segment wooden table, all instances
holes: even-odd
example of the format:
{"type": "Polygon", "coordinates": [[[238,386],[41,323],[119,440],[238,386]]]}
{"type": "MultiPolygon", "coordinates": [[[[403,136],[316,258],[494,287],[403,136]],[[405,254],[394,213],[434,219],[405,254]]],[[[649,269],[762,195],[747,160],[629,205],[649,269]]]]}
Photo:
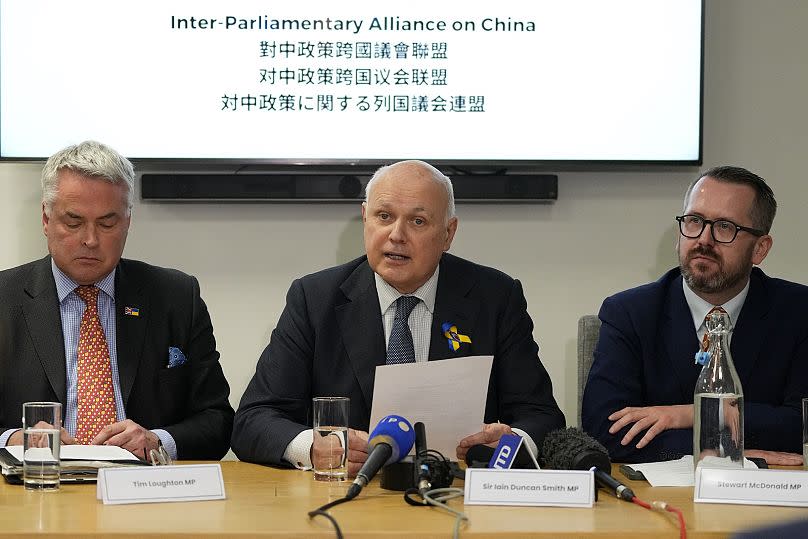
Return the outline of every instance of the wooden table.
{"type": "MultiPolygon", "coordinates": [[[[96,535],[137,538],[165,536],[176,537],[336,537],[332,525],[321,516],[310,521],[306,512],[343,495],[347,484],[315,483],[310,473],[293,470],[282,470],[239,462],[221,462],[228,499],[221,501],[106,506],[95,499],[95,484],[63,485],[59,492],[47,493],[26,491],[21,487],[0,482],[0,537],[48,536],[63,539],[96,535]]],[[[586,536],[611,537],[679,537],[678,524],[673,514],[653,512],[606,495],[600,490],[599,501],[590,509],[467,506],[465,510],[471,521],[461,529],[461,537],[575,537],[586,536]]],[[[382,490],[375,479],[354,501],[333,508],[330,512],[338,521],[346,537],[393,537],[450,538],[455,518],[438,509],[413,507],[406,504],[401,493],[382,490]]],[[[736,530],[760,524],[780,522],[807,516],[805,508],[702,504],[692,503],[692,488],[652,488],[644,482],[625,481],[645,501],[660,499],[684,509],[689,537],[724,537],[736,530]]],[[[462,498],[449,503],[462,510],[462,498]]]]}

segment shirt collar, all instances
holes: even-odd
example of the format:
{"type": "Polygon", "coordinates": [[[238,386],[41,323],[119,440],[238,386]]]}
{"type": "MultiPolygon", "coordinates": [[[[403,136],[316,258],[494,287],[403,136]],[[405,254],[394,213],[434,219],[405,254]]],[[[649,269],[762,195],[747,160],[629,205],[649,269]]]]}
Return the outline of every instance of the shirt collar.
{"type": "MultiPolygon", "coordinates": [[[[698,296],[687,284],[683,278],[683,287],[684,295],[693,318],[693,322],[697,332],[703,324],[706,316],[715,306],[698,296]]],[[[734,297],[720,306],[726,311],[729,316],[731,326],[734,327],[749,291],[750,284],[751,280],[748,280],[745,287],[734,297]]]]}
{"type": "MultiPolygon", "coordinates": [[[[383,315],[387,310],[402,294],[391,285],[384,280],[380,275],[374,272],[374,278],[381,311],[383,315]]],[[[425,305],[427,309],[430,313],[434,314],[434,309],[439,271],[439,265],[431,277],[419,288],[409,295],[418,297],[425,305]]]]}
{"type": "MultiPolygon", "coordinates": [[[[65,298],[80,285],[68,276],[57,266],[51,257],[52,271],[56,286],[59,303],[63,302],[65,298]]],[[[117,266],[109,274],[94,285],[114,300],[114,282],[117,266]]]]}

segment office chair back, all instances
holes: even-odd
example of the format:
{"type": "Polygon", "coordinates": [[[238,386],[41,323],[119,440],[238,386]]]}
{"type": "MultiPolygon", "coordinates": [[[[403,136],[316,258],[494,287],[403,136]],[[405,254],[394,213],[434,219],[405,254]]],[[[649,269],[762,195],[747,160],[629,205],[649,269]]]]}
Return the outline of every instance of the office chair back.
{"type": "Polygon", "coordinates": [[[593,360],[593,352],[598,340],[601,323],[599,319],[596,315],[583,315],[578,322],[577,346],[578,370],[578,407],[577,412],[578,426],[581,426],[581,412],[583,395],[588,376],[593,360]]]}

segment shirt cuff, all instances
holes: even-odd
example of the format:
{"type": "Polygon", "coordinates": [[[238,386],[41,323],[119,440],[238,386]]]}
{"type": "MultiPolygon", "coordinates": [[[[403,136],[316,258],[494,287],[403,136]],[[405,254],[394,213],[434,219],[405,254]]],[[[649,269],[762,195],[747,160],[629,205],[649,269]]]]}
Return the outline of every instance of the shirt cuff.
{"type": "Polygon", "coordinates": [[[311,448],[313,441],[313,429],[307,429],[302,431],[289,443],[284,452],[283,459],[288,462],[296,468],[302,470],[308,470],[312,469],[311,454],[311,448]]]}
{"type": "Polygon", "coordinates": [[[176,443],[172,436],[164,429],[155,429],[150,431],[158,436],[165,450],[171,459],[172,461],[176,461],[178,456],[176,443]]]}
{"type": "Polygon", "coordinates": [[[0,435],[0,447],[4,447],[6,446],[9,439],[16,431],[21,430],[19,429],[8,429],[0,435]]]}

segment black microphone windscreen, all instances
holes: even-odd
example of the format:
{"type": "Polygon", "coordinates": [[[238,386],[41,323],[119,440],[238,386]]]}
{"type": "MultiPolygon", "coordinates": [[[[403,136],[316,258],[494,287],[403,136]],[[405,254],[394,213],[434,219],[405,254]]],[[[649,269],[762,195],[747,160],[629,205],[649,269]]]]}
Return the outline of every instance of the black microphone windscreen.
{"type": "Polygon", "coordinates": [[[611,472],[611,462],[606,448],[596,440],[578,428],[572,427],[565,429],[559,429],[548,433],[544,440],[541,451],[541,462],[542,468],[568,470],[585,470],[595,467],[607,473],[611,472]]]}

